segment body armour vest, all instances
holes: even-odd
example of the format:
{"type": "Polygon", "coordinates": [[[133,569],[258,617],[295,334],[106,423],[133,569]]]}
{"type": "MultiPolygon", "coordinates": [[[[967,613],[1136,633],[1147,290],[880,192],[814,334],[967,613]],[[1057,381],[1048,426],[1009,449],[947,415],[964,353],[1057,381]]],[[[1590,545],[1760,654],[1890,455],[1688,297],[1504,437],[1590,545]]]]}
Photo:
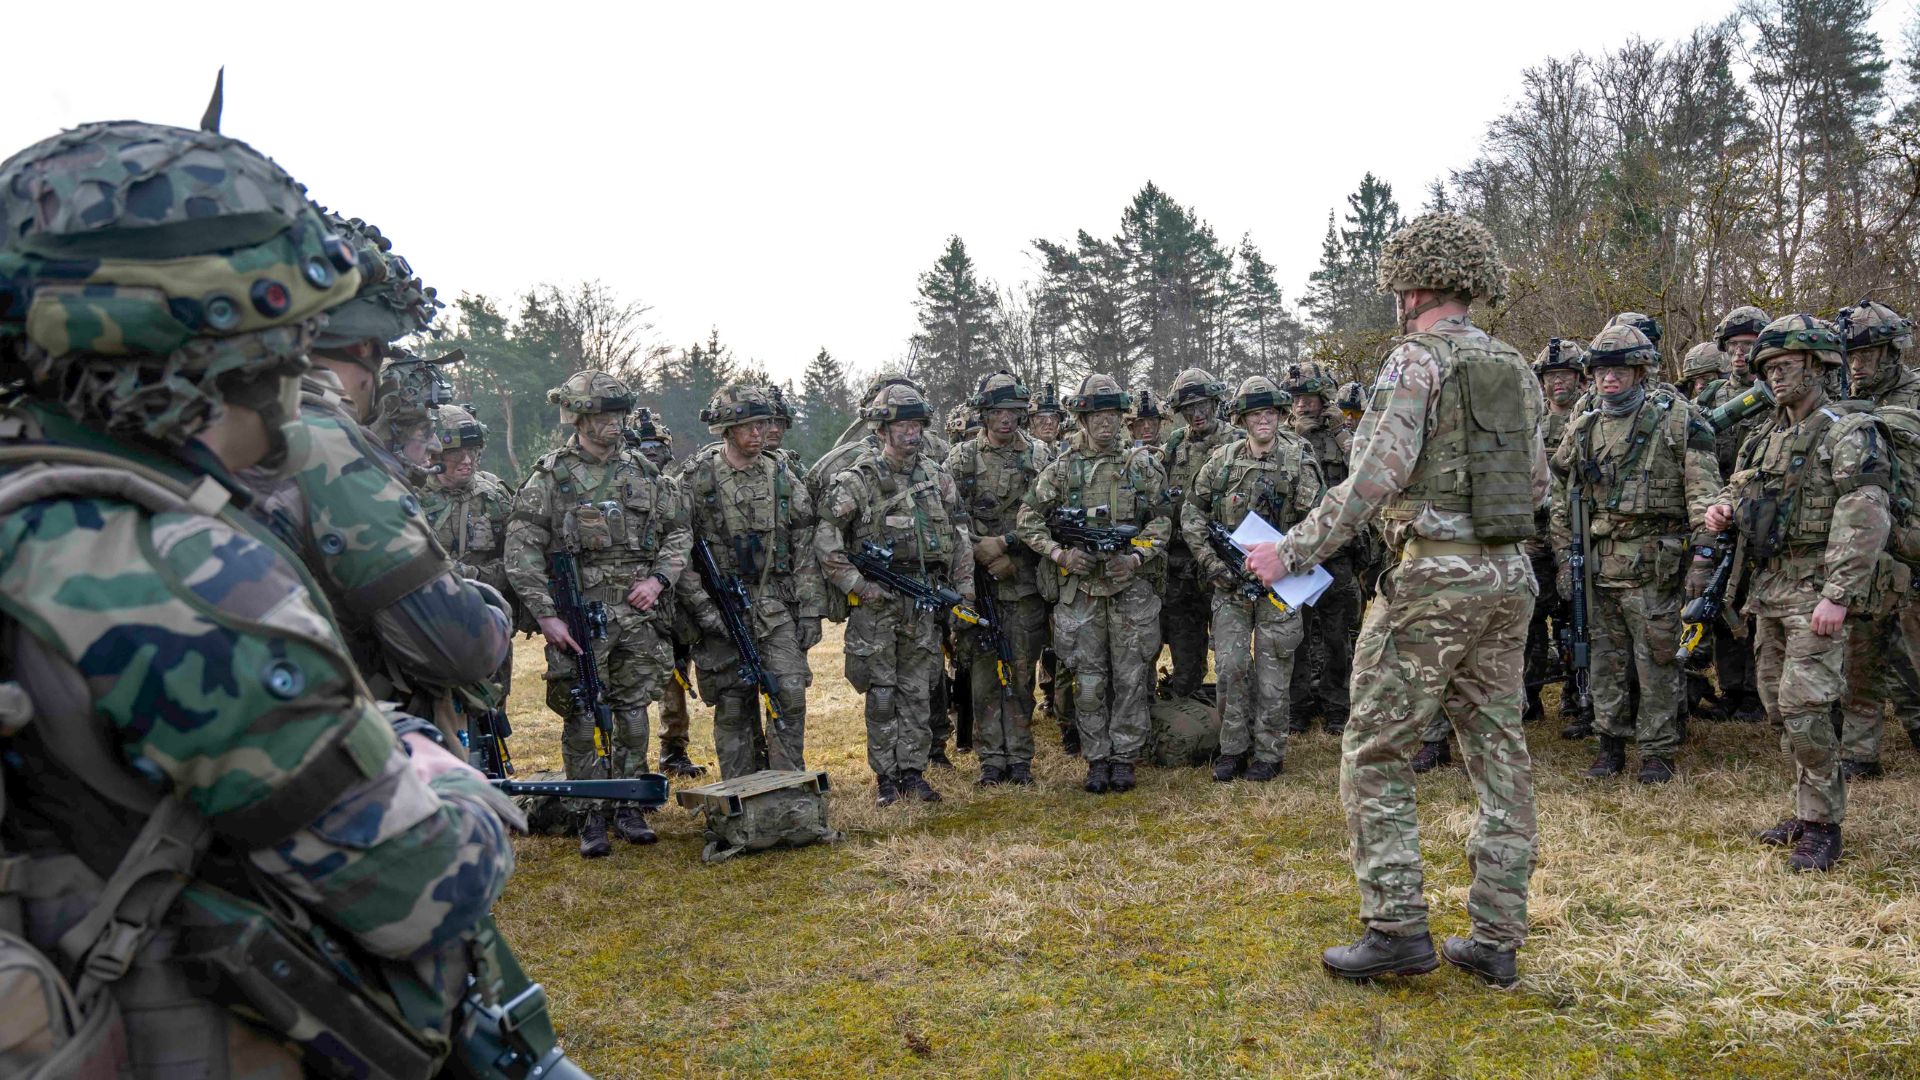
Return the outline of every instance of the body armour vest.
{"type": "Polygon", "coordinates": [[[1418,344],[1433,355],[1442,375],[1438,399],[1410,484],[1387,506],[1385,514],[1412,517],[1425,502],[1441,510],[1469,515],[1476,539],[1489,544],[1527,539],[1537,532],[1532,486],[1532,454],[1537,418],[1529,412],[1526,384],[1535,377],[1517,350],[1489,336],[1422,332],[1400,339],[1418,344]]]}

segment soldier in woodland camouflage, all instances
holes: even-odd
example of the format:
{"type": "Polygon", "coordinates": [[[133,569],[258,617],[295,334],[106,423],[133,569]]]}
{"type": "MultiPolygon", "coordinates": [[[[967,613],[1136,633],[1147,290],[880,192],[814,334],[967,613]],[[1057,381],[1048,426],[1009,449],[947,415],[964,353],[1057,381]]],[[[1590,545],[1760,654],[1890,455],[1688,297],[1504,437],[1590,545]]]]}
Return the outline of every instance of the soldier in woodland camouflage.
{"type": "Polygon", "coordinates": [[[980,762],[979,785],[1032,785],[1031,763],[1035,749],[1031,730],[1035,668],[1047,639],[1048,608],[1038,591],[1039,559],[1015,534],[1019,504],[1053,456],[1044,444],[1019,429],[1030,402],[1028,390],[1007,372],[996,372],[982,379],[971,403],[984,420],[981,435],[955,444],[946,462],[968,514],[974,541],[974,562],[991,578],[1000,621],[999,631],[1006,636],[1014,657],[1007,690],[1001,687],[997,653],[980,646],[977,634],[969,650],[975,746],[980,762]]]}
{"type": "MultiPolygon", "coordinates": [[[[1343,731],[1349,712],[1348,682],[1351,674],[1353,633],[1360,611],[1360,593],[1357,576],[1365,541],[1364,529],[1347,547],[1322,565],[1335,578],[1323,596],[1305,611],[1305,650],[1292,670],[1292,730],[1302,732],[1317,713],[1327,734],[1343,731]]],[[[1288,429],[1309,445],[1327,487],[1345,480],[1352,435],[1330,403],[1336,384],[1317,364],[1293,365],[1281,387],[1292,398],[1288,429]]]]}
{"type": "Polygon", "coordinates": [[[752,633],[764,668],[778,679],[783,732],[758,715],[760,689],[739,677],[740,656],[729,637],[719,609],[694,572],[681,575],[678,597],[701,629],[694,655],[702,698],[715,705],[714,736],[723,780],[764,769],[803,770],[807,690],[812,678],[806,654],[820,639],[825,596],[813,546],[814,508],[802,478],[783,459],[764,452],[765,433],[776,424],[771,397],[758,388],[735,384],[722,388],[703,413],[709,432],[722,438],[686,459],[677,476],[689,505],[694,539],[706,542],[720,572],[741,579],[752,603],[752,633]]]}
{"type": "Polygon", "coordinates": [[[0,822],[0,947],[17,991],[28,945],[74,978],[76,1037],[37,1061],[32,1010],[12,996],[6,1010],[9,1074],[208,1078],[370,1074],[368,1049],[309,1010],[316,987],[276,986],[275,1009],[225,1008],[182,961],[194,937],[258,931],[329,939],[331,960],[364,976],[351,991],[369,1011],[407,1000],[406,1018],[438,1065],[446,1059],[453,1007],[466,992],[470,943],[514,865],[505,824],[520,816],[461,761],[418,732],[402,736],[365,689],[319,589],[272,533],[244,513],[240,469],[298,468],[308,429],[298,420],[299,378],[324,311],[353,296],[361,280],[351,247],[329,229],[291,178],[253,149],[215,133],[125,122],[86,125],[36,144],[0,164],[0,274],[17,302],[0,310],[0,346],[27,379],[0,412],[0,714],[5,799],[0,822]]]}
{"type": "Polygon", "coordinates": [[[1268,781],[1283,772],[1295,652],[1303,638],[1303,619],[1299,609],[1281,610],[1264,595],[1249,598],[1237,586],[1243,567],[1226,565],[1209,543],[1209,521],[1234,530],[1252,512],[1279,528],[1292,528],[1319,499],[1324,490],[1313,448],[1303,440],[1281,437],[1281,418],[1291,401],[1264,376],[1245,379],[1231,404],[1229,418],[1246,433],[1216,449],[1203,464],[1182,504],[1182,526],[1187,543],[1212,591],[1212,632],[1221,716],[1220,755],[1214,762],[1213,779],[1226,783],[1241,775],[1252,781],[1268,781]]]}
{"type": "Polygon", "coordinates": [[[1075,718],[1088,771],[1083,787],[1090,793],[1126,792],[1135,786],[1135,767],[1149,732],[1154,659],[1159,653],[1160,598],[1153,565],[1166,551],[1172,531],[1165,475],[1150,452],[1125,445],[1121,424],[1131,401],[1115,380],[1104,374],[1089,374],[1066,403],[1080,427],[1058,458],[1039,474],[1018,512],[1016,534],[1049,564],[1039,567],[1040,579],[1059,597],[1052,613],[1052,638],[1072,679],[1075,718]],[[1094,516],[1103,508],[1110,524],[1140,526],[1139,542],[1106,554],[1056,542],[1049,527],[1049,515],[1061,508],[1078,508],[1094,516]]]}
{"type": "MultiPolygon", "coordinates": [[[[1175,697],[1191,696],[1200,687],[1205,675],[1212,607],[1209,585],[1184,535],[1175,530],[1166,552],[1166,586],[1159,628],[1169,650],[1172,669],[1166,692],[1175,697]]],[[[1221,419],[1218,406],[1228,392],[1227,386],[1202,369],[1192,368],[1179,372],[1165,396],[1167,406],[1186,422],[1170,434],[1158,461],[1166,472],[1169,489],[1180,494],[1172,496],[1172,514],[1179,515],[1179,503],[1212,452],[1240,435],[1221,419]]]]}
{"type": "Polygon", "coordinates": [[[1395,293],[1405,335],[1388,354],[1374,383],[1373,398],[1354,439],[1353,469],[1279,545],[1256,545],[1248,565],[1268,583],[1329,558],[1376,514],[1384,519],[1386,542],[1401,556],[1366,616],[1355,657],[1352,716],[1344,734],[1340,789],[1348,817],[1366,935],[1322,955],[1329,972],[1348,978],[1428,972],[1438,965],[1428,932],[1409,755],[1431,712],[1449,701],[1481,809],[1469,840],[1471,938],[1449,938],[1443,955],[1487,981],[1506,986],[1516,979],[1515,954],[1524,937],[1535,828],[1531,765],[1521,724],[1524,640],[1536,586],[1528,560],[1515,541],[1529,537],[1550,479],[1538,435],[1544,409],[1537,384],[1517,351],[1473,326],[1467,316],[1469,298],[1502,299],[1506,277],[1486,228],[1464,217],[1443,213],[1419,217],[1387,240],[1379,266],[1380,285],[1395,293]],[[1500,434],[1497,440],[1468,439],[1469,427],[1500,434]]]}
{"type": "MultiPolygon", "coordinates": [[[[487,431],[466,408],[450,405],[441,407],[436,414],[438,452],[434,463],[440,471],[429,477],[420,492],[422,513],[439,546],[452,558],[456,575],[485,584],[504,597],[514,592],[505,574],[504,547],[506,527],[512,510],[513,492],[499,477],[478,467],[487,431]]],[[[511,654],[494,674],[494,704],[504,707],[511,687],[511,654]]]]}
{"type": "MultiPolygon", "coordinates": [[[[1627,741],[1636,741],[1641,756],[1640,783],[1664,783],[1672,778],[1684,679],[1677,661],[1683,591],[1696,595],[1712,572],[1713,558],[1695,555],[1711,538],[1700,532],[1706,508],[1721,485],[1710,426],[1685,398],[1649,382],[1657,356],[1645,334],[1627,324],[1605,328],[1588,347],[1585,361],[1593,379],[1595,408],[1573,419],[1554,456],[1553,467],[1564,478],[1552,510],[1554,546],[1563,562],[1571,540],[1569,503],[1578,473],[1589,531],[1582,539],[1596,607],[1588,614],[1595,730],[1600,734],[1600,752],[1586,776],[1599,779],[1619,774],[1625,766],[1627,741]],[[1629,709],[1626,682],[1635,671],[1641,688],[1637,716],[1629,709]]],[[[1564,596],[1573,588],[1568,579],[1560,590],[1564,596]]]]}
{"type": "MultiPolygon", "coordinates": [[[[692,540],[683,493],[649,459],[626,445],[621,424],[635,404],[627,384],[603,372],[587,370],[576,373],[547,396],[574,433],[566,445],[541,457],[518,493],[507,533],[506,563],[509,579],[546,639],[548,704],[563,719],[562,754],[568,779],[604,777],[592,717],[574,707],[570,694],[577,675],[576,656],[585,648],[593,649],[605,687],[603,702],[612,710],[613,744],[606,747],[614,778],[638,776],[647,770],[650,704],[660,698],[672,671],[673,589],[686,567],[692,540]],[[557,612],[547,585],[549,556],[559,550],[576,555],[583,603],[602,602],[608,615],[605,635],[595,641],[577,642],[557,612]]],[[[611,852],[604,805],[577,799],[569,807],[581,816],[581,856],[598,858],[611,852]]],[[[638,807],[621,803],[611,825],[627,841],[646,845],[657,839],[638,807]]]]}
{"type": "Polygon", "coordinates": [[[1745,612],[1754,619],[1757,676],[1768,711],[1783,728],[1782,745],[1794,762],[1793,814],[1759,835],[1766,844],[1794,846],[1787,863],[1796,870],[1828,870],[1841,855],[1846,789],[1831,711],[1845,690],[1844,666],[1852,612],[1868,608],[1888,556],[1884,550],[1892,523],[1888,490],[1892,480],[1886,430],[1872,413],[1827,400],[1821,370],[1843,365],[1843,344],[1836,331],[1805,315],[1791,315],[1770,323],[1757,338],[1753,361],[1777,403],[1770,425],[1742,446],[1733,474],[1705,517],[1709,530],[1739,529],[1750,584],[1745,612]]]}
{"type": "Polygon", "coordinates": [[[908,576],[949,585],[963,596],[973,596],[973,554],[965,510],[950,474],[923,451],[923,437],[932,413],[913,387],[895,384],[878,391],[862,414],[874,430],[874,446],[863,450],[826,483],[815,540],[816,556],[829,588],[858,597],[845,631],[846,678],[865,698],[869,764],[876,776],[876,802],[884,807],[909,794],[923,801],[939,801],[941,795],[924,779],[933,744],[933,684],[941,671],[939,622],[946,614],[924,611],[863,577],[850,563],[847,552],[867,541],[891,550],[894,569],[908,576]]]}
{"type": "Polygon", "coordinates": [[[1028,433],[1057,453],[1063,432],[1064,414],[1054,382],[1045,382],[1029,404],[1027,422],[1028,433]]]}

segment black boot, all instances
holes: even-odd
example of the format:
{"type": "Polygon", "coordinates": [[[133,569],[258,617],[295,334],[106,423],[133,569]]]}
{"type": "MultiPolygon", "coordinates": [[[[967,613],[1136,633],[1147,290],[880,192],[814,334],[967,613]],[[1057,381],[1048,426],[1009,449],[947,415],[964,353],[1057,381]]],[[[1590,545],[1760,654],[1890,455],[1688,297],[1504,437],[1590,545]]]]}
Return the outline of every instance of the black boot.
{"type": "Polygon", "coordinates": [[[1878,762],[1843,760],[1841,764],[1841,773],[1844,779],[1850,782],[1854,782],[1881,778],[1884,773],[1882,765],[1878,762]]]}
{"type": "Polygon", "coordinates": [[[1135,767],[1132,762],[1114,761],[1109,764],[1109,790],[1114,793],[1123,793],[1135,789],[1135,767]]]}
{"type": "Polygon", "coordinates": [[[1062,728],[1062,751],[1069,756],[1078,756],[1081,752],[1081,738],[1076,726],[1067,726],[1062,728]]]}
{"type": "Polygon", "coordinates": [[[1804,832],[1804,823],[1796,817],[1789,817],[1782,820],[1771,827],[1756,834],[1756,839],[1767,845],[1784,847],[1793,844],[1799,840],[1804,832]]]}
{"type": "Polygon", "coordinates": [[[977,786],[985,787],[996,786],[1006,782],[1008,778],[1007,770],[996,764],[983,764],[978,778],[975,782],[977,786]]]}
{"type": "Polygon", "coordinates": [[[1443,943],[1442,955],[1448,962],[1473,974],[1491,985],[1502,987],[1511,987],[1517,980],[1515,951],[1502,951],[1466,938],[1452,936],[1443,943]]]}
{"type": "Polygon", "coordinates": [[[1574,707],[1562,704],[1562,716],[1565,722],[1559,734],[1563,740],[1583,740],[1592,736],[1594,731],[1590,712],[1583,712],[1574,707]]]}
{"type": "Polygon", "coordinates": [[[944,742],[932,747],[929,756],[929,766],[952,770],[954,766],[947,754],[944,742]]]}
{"type": "Polygon", "coordinates": [[[1030,763],[1025,761],[1014,761],[1007,769],[1007,781],[1017,786],[1033,786],[1035,782],[1031,769],[1030,763]]]}
{"type": "Polygon", "coordinates": [[[1108,763],[1103,761],[1089,761],[1086,778],[1083,784],[1083,788],[1086,792],[1096,794],[1105,794],[1110,788],[1110,775],[1108,763]]]}
{"type": "Polygon", "coordinates": [[[1326,949],[1323,953],[1323,964],[1329,973],[1346,979],[1363,980],[1385,975],[1418,975],[1433,971],[1440,964],[1428,933],[1394,937],[1370,928],[1353,944],[1326,949]]]}
{"type": "Polygon", "coordinates": [[[1600,752],[1584,775],[1589,779],[1604,779],[1616,776],[1624,770],[1626,758],[1626,740],[1619,737],[1600,735],[1600,752]]]}
{"type": "Polygon", "coordinates": [[[901,794],[893,776],[884,774],[876,777],[876,805],[880,807],[890,806],[900,798],[901,794]]]}
{"type": "Polygon", "coordinates": [[[1544,716],[1544,708],[1538,687],[1527,687],[1526,692],[1526,705],[1523,714],[1523,724],[1530,724],[1540,721],[1544,716]]]}
{"type": "Polygon", "coordinates": [[[1920,727],[1907,730],[1907,735],[1911,744],[1916,750],[1920,750],[1920,727]]]}
{"type": "Polygon", "coordinates": [[[670,776],[686,778],[694,778],[704,775],[707,771],[705,767],[692,762],[684,747],[663,748],[660,764],[661,771],[670,776]]]}
{"type": "Polygon", "coordinates": [[[1410,765],[1412,771],[1417,774],[1424,773],[1451,762],[1450,742],[1446,739],[1423,742],[1421,748],[1411,760],[1410,765]]]}
{"type": "Polygon", "coordinates": [[[657,835],[647,822],[641,810],[637,806],[623,805],[616,809],[613,826],[620,838],[630,843],[645,845],[656,843],[657,835]]]}
{"type": "Polygon", "coordinates": [[[1659,757],[1645,757],[1636,778],[1640,784],[1663,784],[1671,781],[1676,775],[1671,760],[1659,757]]]}
{"type": "Polygon", "coordinates": [[[1255,759],[1245,772],[1245,777],[1248,781],[1261,782],[1271,781],[1281,774],[1283,770],[1283,761],[1269,761],[1262,759],[1255,759]]]}
{"type": "Polygon", "coordinates": [[[1337,737],[1343,735],[1347,722],[1347,717],[1343,715],[1338,717],[1322,717],[1322,729],[1324,733],[1337,737]]]}
{"type": "Polygon", "coordinates": [[[608,823],[604,814],[596,811],[588,813],[583,820],[579,835],[580,840],[579,851],[582,858],[598,858],[611,855],[612,847],[608,832],[608,823]]]}
{"type": "Polygon", "coordinates": [[[1243,755],[1223,754],[1216,758],[1213,764],[1212,777],[1215,782],[1230,782],[1240,775],[1244,768],[1244,759],[1243,755]]]}
{"type": "Polygon", "coordinates": [[[930,785],[921,771],[915,770],[906,770],[901,773],[896,781],[901,795],[911,795],[923,802],[942,802],[942,796],[930,785]]]}
{"type": "Polygon", "coordinates": [[[1788,859],[1788,865],[1793,869],[1801,871],[1829,871],[1842,854],[1840,825],[1835,824],[1811,822],[1802,822],[1804,831],[1788,859]]]}
{"type": "Polygon", "coordinates": [[[1766,718],[1765,705],[1755,691],[1745,691],[1733,707],[1732,719],[1741,722],[1757,722],[1766,718]]]}

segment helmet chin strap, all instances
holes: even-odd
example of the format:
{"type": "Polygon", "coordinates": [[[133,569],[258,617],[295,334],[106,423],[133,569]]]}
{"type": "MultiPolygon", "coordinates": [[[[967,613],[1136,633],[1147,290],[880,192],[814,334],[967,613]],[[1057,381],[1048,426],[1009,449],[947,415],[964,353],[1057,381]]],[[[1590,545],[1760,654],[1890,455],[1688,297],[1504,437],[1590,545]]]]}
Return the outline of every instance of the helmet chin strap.
{"type": "MultiPolygon", "coordinates": [[[[1438,293],[1434,293],[1431,298],[1410,310],[1404,311],[1401,318],[1401,325],[1403,332],[1412,332],[1412,323],[1422,315],[1429,311],[1439,307],[1448,302],[1448,297],[1438,293]]],[[[1407,294],[1403,293],[1398,296],[1403,299],[1407,294]]]]}

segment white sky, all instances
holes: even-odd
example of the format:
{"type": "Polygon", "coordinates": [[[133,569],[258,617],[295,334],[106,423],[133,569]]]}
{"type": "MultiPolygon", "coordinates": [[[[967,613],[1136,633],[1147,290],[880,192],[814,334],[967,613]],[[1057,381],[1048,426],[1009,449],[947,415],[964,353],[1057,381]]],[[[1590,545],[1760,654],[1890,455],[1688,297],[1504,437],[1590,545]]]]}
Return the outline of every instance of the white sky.
{"type": "MultiPolygon", "coordinates": [[[[795,379],[820,345],[863,369],[903,353],[917,282],[952,233],[961,234],[985,276],[1010,285],[1036,274],[1031,238],[1114,233],[1124,203],[1149,178],[1202,215],[1229,246],[1249,230],[1296,301],[1317,259],[1326,216],[1370,169],[1392,183],[1405,213],[1417,212],[1429,180],[1468,161],[1485,126],[1518,92],[1520,70],[1549,56],[1617,47],[1630,33],[1668,40],[1731,11],[1733,0],[1263,5],[1198,3],[573,4],[256,3],[242,5],[22,4],[8,14],[0,154],[87,120],[133,118],[194,126],[219,64],[228,66],[224,130],[275,157],[325,205],[376,222],[445,298],[468,290],[507,297],[536,282],[596,279],[649,304],[661,340],[685,345],[715,325],[740,354],[795,379]]],[[[1884,0],[1875,27],[1896,48],[1909,0],[1884,0]]]]}

